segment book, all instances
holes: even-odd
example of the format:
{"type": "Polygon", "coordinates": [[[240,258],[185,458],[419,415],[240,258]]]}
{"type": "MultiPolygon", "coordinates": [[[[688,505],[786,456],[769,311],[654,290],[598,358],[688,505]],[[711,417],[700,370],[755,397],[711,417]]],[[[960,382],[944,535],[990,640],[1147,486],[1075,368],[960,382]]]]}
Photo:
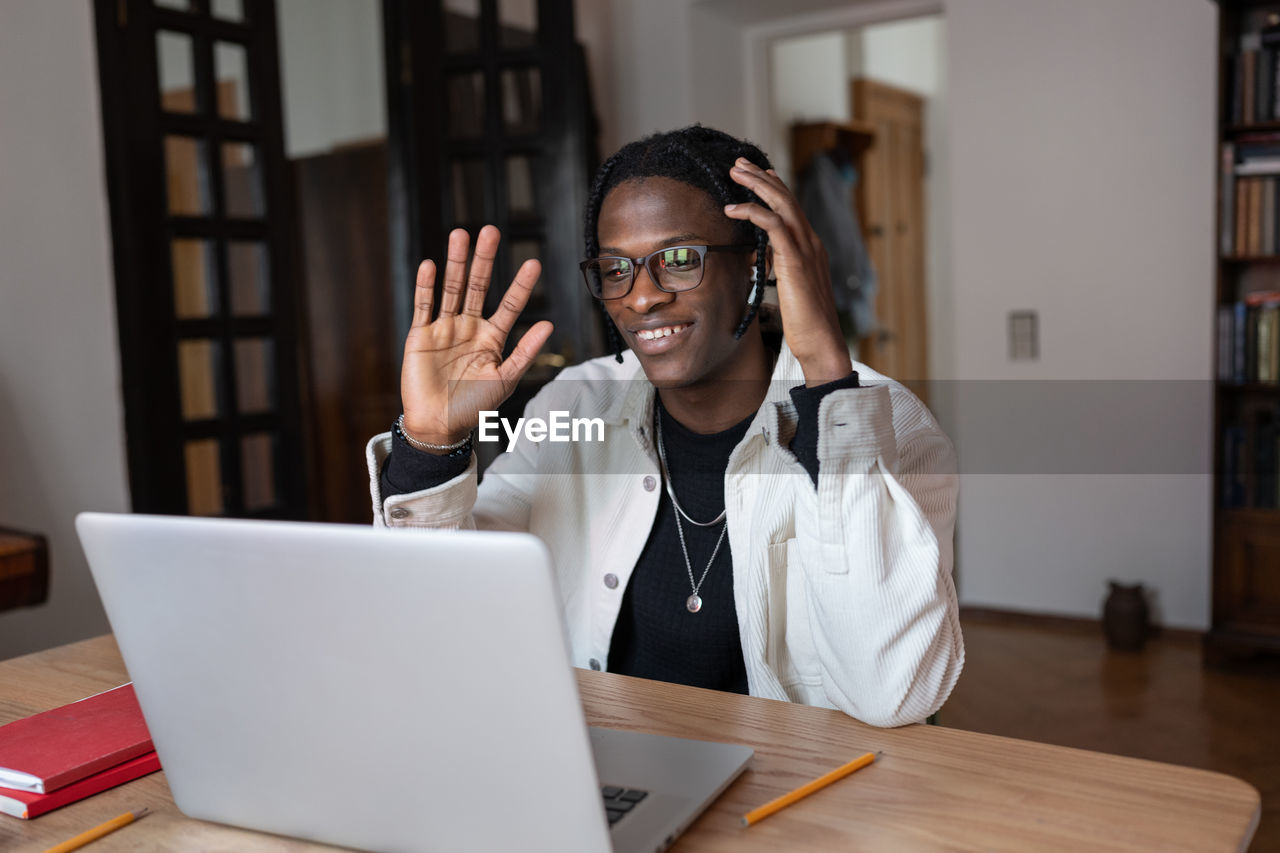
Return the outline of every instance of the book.
{"type": "Polygon", "coordinates": [[[1280,173],[1280,157],[1261,157],[1242,161],[1234,168],[1234,173],[1239,176],[1276,175],[1280,173]]]}
{"type": "Polygon", "coordinates": [[[1246,49],[1241,57],[1243,62],[1243,108],[1242,123],[1251,124],[1255,122],[1254,110],[1255,100],[1255,78],[1257,54],[1255,49],[1246,49]]]}
{"type": "Polygon", "coordinates": [[[1246,303],[1241,301],[1234,304],[1234,318],[1232,339],[1233,343],[1232,370],[1232,380],[1237,384],[1245,382],[1246,337],[1245,328],[1247,320],[1247,308],[1246,303]]]}
{"type": "Polygon", "coordinates": [[[1262,217],[1264,186],[1261,178],[1251,178],[1250,197],[1249,248],[1248,254],[1252,256],[1262,255],[1262,217]]]}
{"type": "Polygon", "coordinates": [[[1255,334],[1256,342],[1256,358],[1255,377],[1258,382],[1274,382],[1275,378],[1270,371],[1270,351],[1274,344],[1272,339],[1274,307],[1260,309],[1256,319],[1257,329],[1255,334]]]}
{"type": "Polygon", "coordinates": [[[1258,346],[1258,324],[1259,308],[1255,306],[1246,306],[1245,333],[1245,374],[1242,381],[1248,383],[1257,382],[1258,346]]]}
{"type": "Polygon", "coordinates": [[[1230,115],[1228,123],[1238,125],[1242,123],[1243,107],[1243,62],[1241,54],[1235,53],[1228,57],[1230,68],[1231,90],[1230,115]]]}
{"type": "Polygon", "coordinates": [[[1266,256],[1272,255],[1275,251],[1274,240],[1274,231],[1275,181],[1273,177],[1261,178],[1262,184],[1262,198],[1260,215],[1261,221],[1261,243],[1259,247],[1259,254],[1266,256]]]}
{"type": "Polygon", "coordinates": [[[1244,297],[1244,302],[1250,306],[1264,306],[1268,304],[1280,304],[1280,290],[1262,290],[1248,293],[1244,297]]]}
{"type": "Polygon", "coordinates": [[[1224,427],[1222,434],[1223,442],[1222,446],[1223,460],[1221,479],[1222,492],[1221,499],[1223,508],[1232,509],[1245,507],[1245,487],[1243,479],[1244,431],[1238,424],[1224,427]]]}
{"type": "Polygon", "coordinates": [[[1258,381],[1273,383],[1280,382],[1280,306],[1273,302],[1264,304],[1259,310],[1258,355],[1258,381]]]}
{"type": "Polygon", "coordinates": [[[1254,507],[1264,509],[1276,509],[1277,473],[1277,459],[1276,454],[1277,428],[1274,412],[1264,412],[1257,416],[1254,435],[1255,445],[1253,458],[1254,466],[1255,488],[1254,507]]]}
{"type": "Polygon", "coordinates": [[[1224,305],[1218,307],[1217,342],[1217,380],[1229,383],[1232,379],[1232,332],[1234,321],[1234,310],[1232,306],[1224,305]]]}
{"type": "Polygon", "coordinates": [[[132,685],[129,683],[84,699],[0,726],[0,787],[45,794],[146,753],[154,748],[132,685]]]}
{"type": "Polygon", "coordinates": [[[1223,256],[1229,256],[1233,253],[1234,221],[1235,203],[1234,194],[1235,182],[1232,176],[1235,161],[1234,146],[1228,141],[1222,145],[1222,173],[1220,183],[1221,190],[1220,231],[1220,251],[1223,256]]]}
{"type": "Polygon", "coordinates": [[[1274,51],[1265,45],[1258,53],[1257,58],[1256,85],[1256,101],[1254,113],[1257,121],[1269,121],[1273,116],[1270,109],[1273,98],[1272,86],[1274,79],[1273,63],[1274,59],[1274,51]]]}
{"type": "Polygon", "coordinates": [[[40,815],[161,769],[157,754],[151,751],[45,794],[0,788],[0,813],[24,819],[34,818],[40,815]]]}
{"type": "Polygon", "coordinates": [[[1234,193],[1236,209],[1234,219],[1235,225],[1233,256],[1243,256],[1247,254],[1246,246],[1247,226],[1247,204],[1248,200],[1247,179],[1237,179],[1234,193]]]}

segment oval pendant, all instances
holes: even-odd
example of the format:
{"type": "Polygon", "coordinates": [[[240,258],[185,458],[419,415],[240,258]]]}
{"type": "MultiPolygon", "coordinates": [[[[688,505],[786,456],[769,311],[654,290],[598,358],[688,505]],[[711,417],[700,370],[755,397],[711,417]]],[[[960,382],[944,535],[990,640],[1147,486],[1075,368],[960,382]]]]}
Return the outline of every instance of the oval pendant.
{"type": "Polygon", "coordinates": [[[696,593],[691,595],[690,595],[686,602],[686,605],[689,612],[694,613],[699,612],[702,606],[702,600],[696,593]]]}

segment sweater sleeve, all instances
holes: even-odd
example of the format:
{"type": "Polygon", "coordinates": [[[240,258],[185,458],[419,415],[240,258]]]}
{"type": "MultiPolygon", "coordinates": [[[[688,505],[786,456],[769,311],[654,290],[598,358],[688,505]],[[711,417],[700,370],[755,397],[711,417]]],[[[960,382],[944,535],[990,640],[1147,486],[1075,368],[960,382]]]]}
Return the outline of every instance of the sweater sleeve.
{"type": "MultiPolygon", "coordinates": [[[[534,492],[540,479],[539,472],[548,473],[546,464],[540,464],[538,442],[519,442],[512,453],[502,453],[486,470],[483,486],[479,482],[476,454],[453,459],[420,453],[388,432],[372,438],[365,449],[375,527],[410,527],[440,529],[474,529],[527,531],[534,492]]],[[[548,408],[572,408],[564,403],[551,404],[557,383],[553,381],[544,386],[525,407],[524,416],[547,418],[548,408]]]]}
{"type": "Polygon", "coordinates": [[[819,467],[818,454],[818,416],[820,405],[824,397],[834,391],[859,387],[857,371],[853,371],[846,377],[811,388],[802,384],[790,389],[789,393],[797,412],[796,432],[790,444],[790,450],[807,472],[813,484],[817,485],[819,467]]]}
{"type": "Polygon", "coordinates": [[[470,450],[463,456],[436,455],[419,450],[411,445],[400,435],[393,431],[391,451],[381,468],[380,476],[381,492],[384,498],[429,489],[442,484],[464,473],[469,466],[471,455],[470,450]]]}
{"type": "Polygon", "coordinates": [[[925,407],[904,389],[882,383],[853,390],[832,391],[822,398],[818,415],[818,486],[800,496],[796,516],[797,544],[807,595],[810,628],[825,693],[833,705],[870,724],[890,727],[923,720],[941,707],[953,689],[963,665],[964,651],[952,574],[958,477],[954,450],[925,407]]]}

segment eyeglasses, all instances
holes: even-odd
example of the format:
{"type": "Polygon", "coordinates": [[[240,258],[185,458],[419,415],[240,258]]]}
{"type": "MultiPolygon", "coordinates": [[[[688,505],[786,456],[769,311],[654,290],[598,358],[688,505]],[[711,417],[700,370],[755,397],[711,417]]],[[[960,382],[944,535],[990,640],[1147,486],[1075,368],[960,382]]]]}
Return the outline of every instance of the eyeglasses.
{"type": "Polygon", "coordinates": [[[703,278],[705,257],[708,252],[727,252],[744,253],[756,249],[751,245],[689,245],[664,248],[645,256],[634,258],[608,256],[584,260],[580,265],[588,290],[596,299],[609,300],[625,297],[631,290],[639,268],[646,267],[652,282],[662,291],[673,293],[691,290],[699,286],[703,278]]]}

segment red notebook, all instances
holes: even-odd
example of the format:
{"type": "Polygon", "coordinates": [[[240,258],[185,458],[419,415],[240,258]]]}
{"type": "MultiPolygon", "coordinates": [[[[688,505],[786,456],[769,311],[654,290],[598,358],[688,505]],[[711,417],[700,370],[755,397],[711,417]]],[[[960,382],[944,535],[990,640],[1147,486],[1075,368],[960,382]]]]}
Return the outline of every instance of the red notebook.
{"type": "Polygon", "coordinates": [[[60,807],[148,774],[160,769],[160,764],[156,752],[152,751],[60,788],[49,794],[44,794],[0,788],[0,812],[24,819],[30,819],[60,807]]]}
{"type": "Polygon", "coordinates": [[[152,751],[153,745],[131,683],[78,701],[0,726],[0,788],[45,794],[152,751]]]}

